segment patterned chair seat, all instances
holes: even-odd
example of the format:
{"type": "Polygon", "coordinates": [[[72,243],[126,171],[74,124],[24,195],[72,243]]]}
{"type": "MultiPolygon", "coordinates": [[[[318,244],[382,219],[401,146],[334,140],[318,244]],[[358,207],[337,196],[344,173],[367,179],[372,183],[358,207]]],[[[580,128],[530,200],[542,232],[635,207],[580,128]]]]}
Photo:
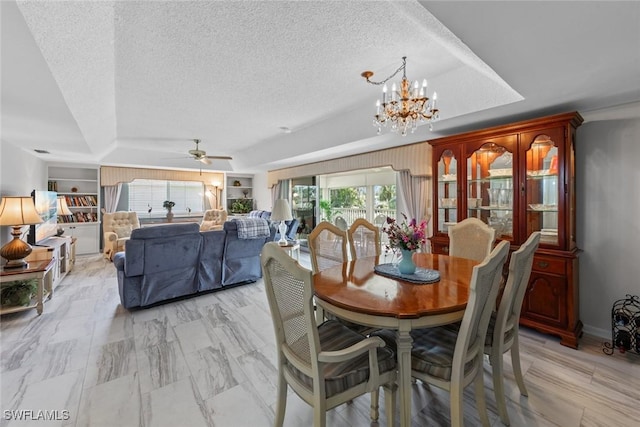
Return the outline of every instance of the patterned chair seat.
{"type": "MultiPolygon", "coordinates": [[[[330,397],[367,381],[369,377],[369,355],[365,353],[357,358],[344,362],[324,364],[323,369],[326,387],[326,398],[330,397]]],[[[331,351],[340,350],[362,341],[363,337],[338,321],[328,320],[318,327],[320,345],[323,351],[331,351]]],[[[377,348],[379,368],[381,374],[395,369],[395,353],[386,347],[377,348]]],[[[288,370],[311,390],[313,390],[313,379],[299,370],[290,363],[285,361],[288,370]]]]}

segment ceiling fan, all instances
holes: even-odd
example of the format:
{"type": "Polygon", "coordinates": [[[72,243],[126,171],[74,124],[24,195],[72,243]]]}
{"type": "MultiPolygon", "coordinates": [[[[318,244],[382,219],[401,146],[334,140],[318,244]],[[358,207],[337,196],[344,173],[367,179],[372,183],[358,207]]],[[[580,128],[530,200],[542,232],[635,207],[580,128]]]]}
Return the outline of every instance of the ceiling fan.
{"type": "Polygon", "coordinates": [[[195,149],[187,151],[195,161],[196,160],[208,165],[211,164],[211,159],[228,160],[232,160],[232,157],[228,156],[208,156],[204,150],[200,150],[199,147],[200,139],[193,139],[196,145],[195,149]]]}

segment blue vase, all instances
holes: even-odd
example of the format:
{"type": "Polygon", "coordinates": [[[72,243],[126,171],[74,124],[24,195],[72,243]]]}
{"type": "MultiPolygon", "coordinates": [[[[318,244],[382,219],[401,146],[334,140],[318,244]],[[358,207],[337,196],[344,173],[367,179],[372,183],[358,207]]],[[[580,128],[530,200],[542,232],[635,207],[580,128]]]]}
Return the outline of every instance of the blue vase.
{"type": "Polygon", "coordinates": [[[410,275],[415,273],[416,267],[412,259],[413,251],[401,249],[402,257],[400,261],[397,266],[400,273],[410,275]]]}

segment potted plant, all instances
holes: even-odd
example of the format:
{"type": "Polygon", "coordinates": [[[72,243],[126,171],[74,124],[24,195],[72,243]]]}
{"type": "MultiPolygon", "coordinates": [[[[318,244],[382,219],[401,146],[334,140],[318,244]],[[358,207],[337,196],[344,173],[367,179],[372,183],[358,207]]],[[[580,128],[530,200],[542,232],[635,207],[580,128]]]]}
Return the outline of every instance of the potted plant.
{"type": "Polygon", "coordinates": [[[232,204],[231,209],[233,213],[250,213],[253,208],[253,200],[251,199],[236,199],[232,204]]]}
{"type": "Polygon", "coordinates": [[[163,208],[167,209],[167,215],[166,213],[167,222],[172,222],[174,215],[172,212],[172,208],[175,206],[175,202],[167,200],[166,199],[163,203],[163,208]]]}
{"type": "Polygon", "coordinates": [[[27,280],[18,280],[4,284],[0,293],[0,305],[5,306],[28,306],[32,298],[37,292],[37,279],[29,279],[27,280]]]}

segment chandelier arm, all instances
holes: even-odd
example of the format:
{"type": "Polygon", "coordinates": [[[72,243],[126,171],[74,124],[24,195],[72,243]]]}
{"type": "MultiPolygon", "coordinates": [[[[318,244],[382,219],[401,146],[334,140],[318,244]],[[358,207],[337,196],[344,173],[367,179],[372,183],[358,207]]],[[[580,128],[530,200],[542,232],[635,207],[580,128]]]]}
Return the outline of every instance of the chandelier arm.
{"type": "Polygon", "coordinates": [[[406,64],[406,57],[403,57],[403,64],[391,75],[385,79],[381,81],[372,81],[368,78],[374,74],[371,72],[363,72],[362,75],[366,80],[369,83],[373,85],[382,85],[384,84],[392,78],[396,76],[399,72],[405,70],[406,64]],[[369,73],[371,74],[366,74],[369,73]]]}

